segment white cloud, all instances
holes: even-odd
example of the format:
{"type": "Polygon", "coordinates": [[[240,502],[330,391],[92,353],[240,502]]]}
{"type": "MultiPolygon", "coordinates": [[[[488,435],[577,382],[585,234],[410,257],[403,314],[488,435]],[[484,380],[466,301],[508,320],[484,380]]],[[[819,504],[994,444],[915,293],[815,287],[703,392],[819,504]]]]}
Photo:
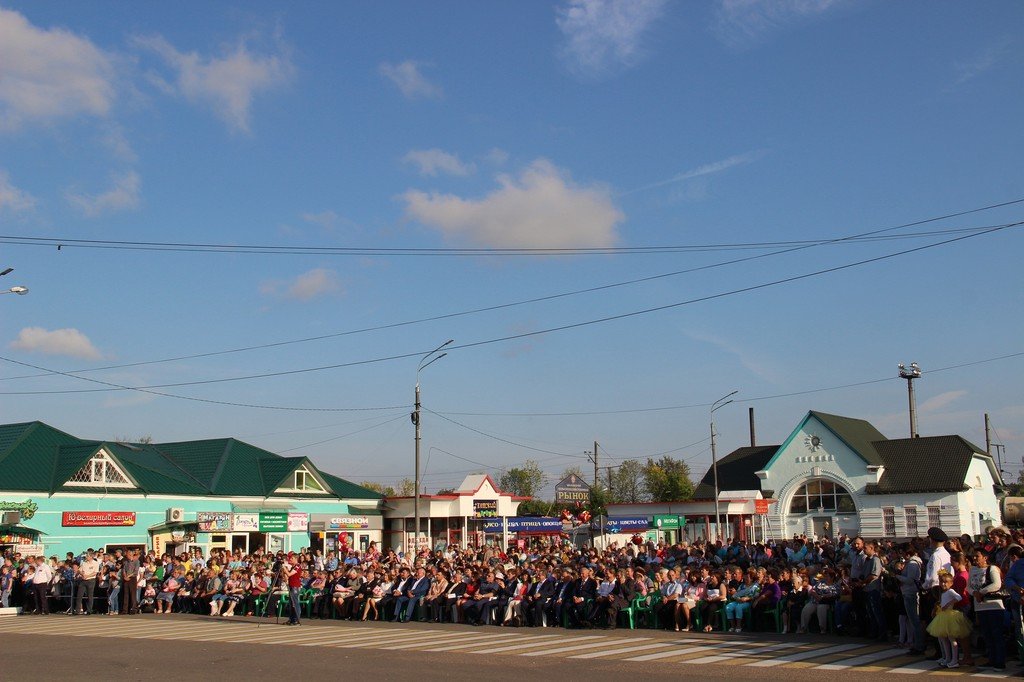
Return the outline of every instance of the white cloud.
{"type": "Polygon", "coordinates": [[[485,159],[489,162],[497,166],[505,165],[509,158],[509,153],[503,149],[495,147],[493,148],[486,154],[485,159]]]}
{"type": "Polygon", "coordinates": [[[718,0],[716,11],[716,32],[722,41],[734,47],[745,47],[759,43],[768,35],[785,27],[814,19],[843,4],[846,0],[718,0]]]}
{"type": "Polygon", "coordinates": [[[287,54],[263,55],[252,52],[243,40],[232,49],[226,49],[221,57],[203,56],[196,52],[180,52],[161,36],[136,37],[135,44],[152,51],[162,58],[174,72],[174,84],[157,78],[156,83],[166,91],[185,97],[188,101],[208,105],[233,131],[250,132],[251,105],[256,95],[276,88],[287,82],[294,70],[287,54]]]}
{"type": "Polygon", "coordinates": [[[18,213],[30,210],[35,206],[36,200],[31,194],[13,185],[10,181],[8,172],[4,170],[0,170],[0,213],[8,212],[13,213],[18,213]]]}
{"type": "Polygon", "coordinates": [[[693,340],[709,344],[728,354],[734,356],[740,363],[744,367],[762,379],[772,383],[780,383],[782,379],[781,373],[768,362],[761,357],[759,351],[747,348],[731,340],[720,337],[716,335],[702,332],[686,331],[685,334],[693,340]]]}
{"type": "Polygon", "coordinates": [[[49,331],[40,327],[28,327],[21,330],[17,339],[9,344],[12,349],[49,355],[58,355],[91,360],[101,359],[101,355],[86,335],[73,328],[66,328],[49,331]]]}
{"type": "Polygon", "coordinates": [[[473,173],[475,169],[474,164],[462,162],[457,156],[436,148],[421,150],[410,150],[403,159],[405,163],[417,166],[421,175],[436,176],[441,173],[463,176],[473,173]]]}
{"type": "Polygon", "coordinates": [[[409,99],[427,98],[438,99],[444,95],[441,87],[429,81],[420,71],[421,63],[411,60],[407,60],[396,64],[385,62],[380,64],[378,68],[380,74],[394,83],[405,97],[409,99]]]}
{"type": "Polygon", "coordinates": [[[263,283],[260,288],[261,294],[277,296],[302,301],[308,301],[321,296],[340,293],[342,289],[340,281],[336,272],[325,268],[316,268],[299,275],[290,281],[270,280],[263,283]]]}
{"type": "Polygon", "coordinates": [[[140,194],[141,180],[138,174],[133,171],[112,175],[112,187],[107,191],[93,195],[81,193],[67,193],[67,200],[88,217],[95,217],[103,214],[136,208],[140,202],[140,194]]]}
{"type": "Polygon", "coordinates": [[[116,158],[126,162],[133,162],[137,161],[137,155],[124,133],[124,131],[119,125],[112,125],[107,127],[100,137],[100,141],[116,158]]]}
{"type": "Polygon", "coordinates": [[[1006,54],[1010,44],[1009,40],[1004,39],[979,51],[969,60],[956,62],[954,66],[956,74],[952,87],[959,86],[992,69],[1006,54]]]}
{"type": "Polygon", "coordinates": [[[661,15],[666,4],[664,0],[570,0],[557,9],[556,23],[566,39],[560,54],[568,68],[578,75],[586,77],[598,77],[611,71],[635,65],[644,55],[641,42],[648,29],[661,15]]]}
{"type": "Polygon", "coordinates": [[[951,390],[932,397],[921,403],[919,411],[923,413],[936,412],[943,410],[955,401],[968,393],[966,390],[951,390]]]}
{"type": "Polygon", "coordinates": [[[87,39],[62,28],[43,29],[33,26],[21,13],[0,8],[0,127],[15,128],[27,121],[41,121],[83,114],[104,117],[110,112],[115,96],[112,61],[110,56],[87,39]]]}
{"type": "Polygon", "coordinates": [[[622,195],[626,195],[709,175],[720,173],[732,168],[750,164],[764,156],[765,150],[755,150],[703,165],[662,180],[627,191],[622,195]]]}
{"type": "Polygon", "coordinates": [[[325,230],[330,231],[334,230],[341,219],[339,215],[334,210],[326,210],[319,213],[305,213],[301,216],[304,221],[318,226],[325,230]]]}
{"type": "Polygon", "coordinates": [[[453,195],[410,190],[403,195],[407,215],[430,227],[437,229],[448,237],[463,237],[472,242],[489,247],[523,248],[600,247],[613,246],[617,240],[616,227],[625,217],[613,203],[607,188],[602,186],[583,187],[574,183],[567,172],[557,168],[547,160],[537,159],[516,178],[504,174],[497,176],[498,188],[482,199],[466,199],[453,195]]]}

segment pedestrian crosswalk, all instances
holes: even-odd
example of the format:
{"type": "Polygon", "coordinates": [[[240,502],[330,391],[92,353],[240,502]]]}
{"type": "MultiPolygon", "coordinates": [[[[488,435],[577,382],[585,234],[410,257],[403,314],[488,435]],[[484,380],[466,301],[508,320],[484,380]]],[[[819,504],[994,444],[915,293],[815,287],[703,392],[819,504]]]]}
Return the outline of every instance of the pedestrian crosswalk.
{"type": "Polygon", "coordinates": [[[318,647],[342,649],[379,649],[391,651],[436,653],[451,652],[487,655],[560,658],[591,661],[654,662],[660,666],[678,664],[745,666],[755,668],[804,668],[827,672],[883,672],[915,675],[936,673],[982,677],[1008,677],[1018,671],[994,672],[965,667],[949,671],[897,648],[861,641],[789,639],[749,636],[675,634],[645,631],[618,631],[611,633],[549,629],[500,630],[403,624],[309,622],[301,628],[289,628],[262,620],[140,616],[109,619],[98,616],[86,618],[50,617],[0,617],[0,636],[22,632],[38,636],[78,636],[234,644],[318,647]]]}

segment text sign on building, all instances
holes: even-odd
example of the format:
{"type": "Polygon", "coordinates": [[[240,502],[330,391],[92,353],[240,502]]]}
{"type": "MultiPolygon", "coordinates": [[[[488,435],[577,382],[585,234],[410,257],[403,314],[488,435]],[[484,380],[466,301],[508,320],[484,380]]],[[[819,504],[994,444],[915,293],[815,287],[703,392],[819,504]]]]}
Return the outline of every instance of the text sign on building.
{"type": "Polygon", "coordinates": [[[657,529],[664,530],[670,530],[679,529],[681,525],[679,515],[654,515],[653,520],[654,525],[657,529]]]}
{"type": "Polygon", "coordinates": [[[307,532],[309,527],[309,514],[304,512],[292,512],[288,514],[287,525],[288,531],[293,532],[307,532]]]}
{"type": "Polygon", "coordinates": [[[755,499],[755,513],[761,515],[765,515],[769,513],[769,506],[772,500],[764,499],[755,499]]]}
{"type": "Polygon", "coordinates": [[[134,526],[136,522],[136,512],[72,511],[62,513],[62,527],[101,527],[134,526]]]}
{"type": "Polygon", "coordinates": [[[590,501],[590,487],[577,474],[571,474],[555,485],[555,503],[569,503],[573,504],[577,502],[588,504],[590,501]]]}
{"type": "Polygon", "coordinates": [[[650,526],[649,518],[645,517],[608,517],[605,523],[605,532],[612,534],[642,531],[646,531],[650,526]]]}
{"type": "Polygon", "coordinates": [[[327,528],[331,530],[369,529],[370,523],[369,518],[365,516],[341,516],[339,517],[332,517],[327,524],[327,528]]]}
{"type": "MultiPolygon", "coordinates": [[[[560,518],[554,517],[509,517],[507,521],[507,531],[514,533],[560,533],[562,529],[562,522],[560,518]]],[[[485,522],[484,527],[486,533],[502,533],[502,521],[498,519],[485,522]]]]}
{"type": "Polygon", "coordinates": [[[232,528],[232,514],[229,512],[197,512],[197,523],[199,532],[211,532],[230,531],[232,528]]]}
{"type": "Polygon", "coordinates": [[[473,500],[473,518],[497,518],[498,514],[498,500],[473,500]]]}
{"type": "Polygon", "coordinates": [[[259,532],[288,532],[288,520],[289,516],[287,512],[261,512],[259,515],[259,532]]]}
{"type": "Polygon", "coordinates": [[[237,513],[233,515],[232,530],[239,532],[257,532],[259,529],[259,515],[255,513],[237,513]]]}

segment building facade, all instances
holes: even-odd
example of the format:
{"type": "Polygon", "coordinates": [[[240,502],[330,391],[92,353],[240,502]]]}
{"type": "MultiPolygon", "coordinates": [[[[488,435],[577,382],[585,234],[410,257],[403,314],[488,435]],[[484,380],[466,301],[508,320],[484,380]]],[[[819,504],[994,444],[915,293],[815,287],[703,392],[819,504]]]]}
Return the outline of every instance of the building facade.
{"type": "Polygon", "coordinates": [[[381,495],[320,470],[306,457],[283,457],[232,438],[153,444],[130,444],[80,439],[40,422],[0,425],[0,548],[31,554],[63,555],[90,547],[105,549],[132,547],[173,553],[197,546],[206,551],[217,548],[251,552],[260,547],[270,551],[294,551],[306,547],[332,548],[340,543],[357,549],[382,540],[381,495]]]}

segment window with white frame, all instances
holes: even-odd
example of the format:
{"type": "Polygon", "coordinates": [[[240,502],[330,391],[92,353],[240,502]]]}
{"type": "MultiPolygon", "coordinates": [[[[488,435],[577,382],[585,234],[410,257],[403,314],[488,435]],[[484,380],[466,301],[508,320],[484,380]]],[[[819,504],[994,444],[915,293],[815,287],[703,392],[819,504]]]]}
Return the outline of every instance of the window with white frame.
{"type": "Polygon", "coordinates": [[[929,527],[940,527],[941,525],[940,506],[929,506],[927,509],[929,527]]]}
{"type": "Polygon", "coordinates": [[[276,492],[296,492],[312,494],[326,494],[325,489],[316,476],[304,466],[301,466],[294,471],[289,485],[284,485],[276,492]]]}
{"type": "Polygon", "coordinates": [[[66,486],[125,488],[134,488],[128,477],[106,452],[102,450],[95,455],[77,472],[66,482],[66,486]]]}
{"type": "Polygon", "coordinates": [[[905,522],[906,536],[913,538],[918,536],[918,510],[916,506],[908,506],[904,508],[905,522]]]}
{"type": "Polygon", "coordinates": [[[891,507],[882,508],[883,526],[883,535],[890,537],[894,537],[896,533],[895,516],[895,510],[891,507]]]}

